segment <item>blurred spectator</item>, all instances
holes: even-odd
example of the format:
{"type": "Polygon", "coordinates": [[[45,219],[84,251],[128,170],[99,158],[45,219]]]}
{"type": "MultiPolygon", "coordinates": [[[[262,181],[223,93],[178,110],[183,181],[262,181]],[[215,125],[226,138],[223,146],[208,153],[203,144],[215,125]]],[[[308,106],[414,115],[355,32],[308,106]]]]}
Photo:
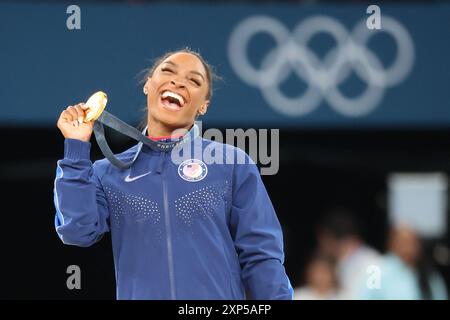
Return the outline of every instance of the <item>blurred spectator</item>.
{"type": "Polygon", "coordinates": [[[423,254],[421,241],[418,236],[413,230],[406,226],[393,227],[390,233],[388,245],[389,252],[383,258],[380,265],[381,277],[380,288],[371,290],[367,288],[363,291],[361,298],[366,299],[385,299],[412,300],[447,299],[447,294],[444,282],[440,276],[427,262],[423,254]]]}
{"type": "Polygon", "coordinates": [[[323,255],[318,254],[311,259],[306,268],[305,275],[305,285],[299,288],[294,291],[294,300],[334,300],[339,299],[337,280],[335,272],[335,265],[332,259],[323,255]]]}
{"type": "Polygon", "coordinates": [[[324,253],[333,256],[337,262],[337,278],[341,288],[341,299],[357,299],[362,289],[366,286],[367,274],[368,268],[373,265],[377,265],[380,257],[378,252],[366,245],[362,239],[360,229],[354,215],[350,211],[340,209],[331,211],[326,215],[320,224],[318,230],[318,240],[320,250],[324,253]]]}

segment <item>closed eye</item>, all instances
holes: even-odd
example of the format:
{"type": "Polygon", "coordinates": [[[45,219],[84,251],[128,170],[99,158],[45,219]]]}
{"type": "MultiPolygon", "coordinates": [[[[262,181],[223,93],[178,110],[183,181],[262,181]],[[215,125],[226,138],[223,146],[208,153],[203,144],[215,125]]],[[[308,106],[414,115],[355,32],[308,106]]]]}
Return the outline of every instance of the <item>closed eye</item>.
{"type": "Polygon", "coordinates": [[[191,79],[191,80],[195,85],[200,86],[201,85],[200,81],[199,81],[195,79],[191,79]]]}
{"type": "Polygon", "coordinates": [[[171,69],[167,68],[162,68],[161,71],[166,72],[174,73],[175,72],[171,69]]]}

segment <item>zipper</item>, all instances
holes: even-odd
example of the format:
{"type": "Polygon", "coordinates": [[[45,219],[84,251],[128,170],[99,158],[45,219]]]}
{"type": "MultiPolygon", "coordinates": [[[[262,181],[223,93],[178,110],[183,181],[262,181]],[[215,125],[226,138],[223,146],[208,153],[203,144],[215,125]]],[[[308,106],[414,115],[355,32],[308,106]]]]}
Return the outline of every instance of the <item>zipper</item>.
{"type": "MultiPolygon", "coordinates": [[[[172,300],[176,300],[175,287],[175,277],[174,273],[173,252],[172,243],[171,228],[169,208],[168,201],[168,196],[166,179],[166,172],[162,169],[161,176],[162,180],[163,194],[164,210],[165,220],[166,238],[169,273],[170,296],[172,300]]],[[[165,152],[161,152],[160,164],[162,164],[165,156],[165,152]]]]}

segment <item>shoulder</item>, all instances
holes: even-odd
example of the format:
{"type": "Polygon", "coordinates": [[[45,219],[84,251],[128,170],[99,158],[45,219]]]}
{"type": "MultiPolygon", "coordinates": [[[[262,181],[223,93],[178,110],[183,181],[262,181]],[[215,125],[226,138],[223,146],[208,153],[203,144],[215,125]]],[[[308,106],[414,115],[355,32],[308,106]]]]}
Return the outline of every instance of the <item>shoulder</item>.
{"type": "Polygon", "coordinates": [[[210,139],[201,138],[200,140],[202,145],[203,155],[202,153],[203,158],[212,162],[219,160],[220,157],[224,164],[235,165],[239,165],[256,166],[255,162],[252,159],[245,151],[240,148],[234,146],[229,144],[216,141],[208,140],[210,139]]]}
{"type": "Polygon", "coordinates": [[[232,145],[202,138],[202,159],[206,165],[214,166],[216,170],[220,168],[220,172],[226,172],[227,175],[230,175],[234,187],[250,183],[250,186],[262,185],[262,181],[259,169],[250,156],[243,150],[232,145]]]}

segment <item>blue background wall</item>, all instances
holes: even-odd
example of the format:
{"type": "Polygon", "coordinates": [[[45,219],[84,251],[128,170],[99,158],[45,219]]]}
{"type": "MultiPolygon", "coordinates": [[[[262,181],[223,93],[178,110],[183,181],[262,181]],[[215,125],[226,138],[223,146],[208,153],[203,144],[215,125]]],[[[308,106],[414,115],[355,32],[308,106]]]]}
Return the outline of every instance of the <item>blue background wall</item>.
{"type": "MultiPolygon", "coordinates": [[[[393,128],[450,127],[449,91],[450,87],[450,41],[448,34],[450,27],[450,5],[422,6],[418,5],[402,6],[383,5],[381,13],[401,23],[412,38],[415,59],[410,73],[398,85],[385,89],[383,98],[369,114],[357,117],[350,117],[337,112],[323,99],[312,112],[302,116],[287,116],[270,107],[259,89],[244,82],[231,67],[228,52],[230,34],[239,22],[254,15],[266,15],[280,22],[291,32],[299,22],[316,15],[325,15],[338,21],[349,31],[362,19],[367,19],[366,6],[355,5],[329,6],[263,5],[258,6],[230,5],[209,6],[205,5],[107,5],[81,4],[81,30],[68,30],[66,26],[66,5],[48,4],[23,4],[1,3],[0,8],[0,126],[54,126],[59,114],[67,105],[86,100],[89,95],[99,89],[109,94],[108,110],[131,124],[135,124],[140,120],[145,102],[137,76],[139,72],[150,65],[151,60],[169,50],[187,46],[200,51],[225,80],[219,83],[209,111],[204,120],[207,126],[231,127],[250,126],[297,128],[393,128]]],[[[367,46],[385,66],[389,65],[396,57],[396,44],[393,38],[385,34],[373,36],[367,46]]],[[[248,51],[249,59],[257,68],[276,42],[267,35],[260,34],[251,39],[248,51]]],[[[323,33],[315,35],[308,47],[319,57],[324,57],[327,52],[335,47],[335,41],[328,35],[323,33]]],[[[300,96],[307,86],[288,67],[289,78],[280,86],[287,96],[300,96]]],[[[340,90],[350,96],[359,94],[367,85],[353,73],[340,85],[340,90]]]]}

